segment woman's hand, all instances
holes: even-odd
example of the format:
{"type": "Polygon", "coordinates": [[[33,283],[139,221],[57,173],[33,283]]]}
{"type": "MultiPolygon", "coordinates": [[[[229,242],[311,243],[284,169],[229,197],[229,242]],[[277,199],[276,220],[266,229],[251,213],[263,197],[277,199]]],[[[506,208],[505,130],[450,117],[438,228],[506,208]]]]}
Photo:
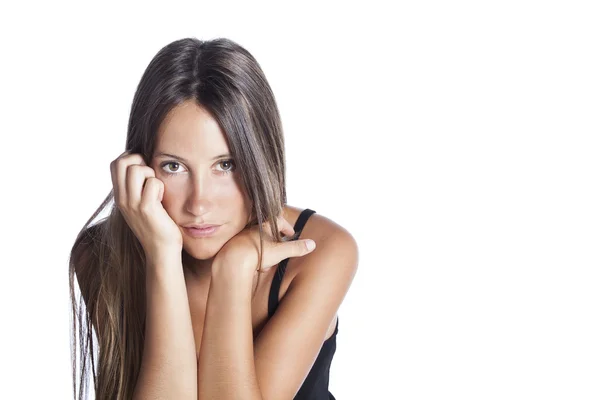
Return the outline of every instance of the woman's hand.
{"type": "Polygon", "coordinates": [[[181,231],[177,225],[168,214],[162,205],[164,190],[164,183],[155,176],[154,170],[146,165],[141,154],[130,154],[126,151],[110,163],[110,167],[113,185],[113,191],[115,202],[127,223],[140,242],[148,258],[156,257],[165,251],[181,252],[183,243],[181,231]]]}
{"type": "MultiPolygon", "coordinates": [[[[269,223],[265,222],[262,226],[265,237],[263,244],[263,252],[262,263],[258,267],[260,246],[260,239],[258,225],[247,228],[243,230],[228,241],[217,254],[214,261],[215,265],[230,265],[235,269],[243,268],[251,272],[255,272],[259,270],[266,271],[286,258],[302,256],[314,251],[314,241],[310,239],[296,240],[277,243],[272,235],[269,223]]],[[[293,227],[280,215],[277,219],[277,229],[286,236],[291,236],[295,233],[293,227]]]]}

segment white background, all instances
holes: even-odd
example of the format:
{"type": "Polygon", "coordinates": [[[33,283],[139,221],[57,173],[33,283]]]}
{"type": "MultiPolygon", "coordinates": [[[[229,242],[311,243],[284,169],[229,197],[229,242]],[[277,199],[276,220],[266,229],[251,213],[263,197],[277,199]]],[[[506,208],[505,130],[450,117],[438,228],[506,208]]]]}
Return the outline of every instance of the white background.
{"type": "Polygon", "coordinates": [[[159,49],[171,41],[190,36],[205,39],[226,36],[246,47],[259,61],[275,93],[282,116],[286,139],[289,205],[311,208],[348,228],[359,244],[361,264],[340,312],[338,348],[331,367],[330,391],[339,399],[600,399],[600,192],[599,188],[600,14],[591,1],[520,1],[504,1],[322,2],[232,2],[88,3],[32,2],[0,6],[1,177],[0,360],[0,398],[67,399],[72,395],[69,351],[68,254],[77,233],[111,189],[109,163],[123,151],[131,100],[144,69],[159,49]]]}

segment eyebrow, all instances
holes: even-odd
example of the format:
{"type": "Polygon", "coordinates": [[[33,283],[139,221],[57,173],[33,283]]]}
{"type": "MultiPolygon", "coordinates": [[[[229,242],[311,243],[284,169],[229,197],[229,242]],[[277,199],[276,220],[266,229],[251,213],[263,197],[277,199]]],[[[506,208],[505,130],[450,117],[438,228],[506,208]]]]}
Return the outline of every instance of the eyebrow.
{"type": "MultiPolygon", "coordinates": [[[[163,152],[159,152],[155,154],[155,157],[169,157],[174,158],[181,161],[185,163],[190,163],[185,158],[175,155],[163,152]]],[[[213,157],[210,161],[225,157],[231,157],[230,153],[226,153],[213,157]]]]}

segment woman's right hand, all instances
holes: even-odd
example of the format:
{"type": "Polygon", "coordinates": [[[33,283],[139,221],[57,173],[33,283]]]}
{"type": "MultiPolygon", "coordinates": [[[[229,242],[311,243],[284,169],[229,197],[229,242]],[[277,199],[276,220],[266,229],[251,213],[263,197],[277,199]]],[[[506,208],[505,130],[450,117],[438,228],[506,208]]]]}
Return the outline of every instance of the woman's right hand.
{"type": "Polygon", "coordinates": [[[164,184],[160,179],[156,178],[154,170],[145,163],[141,154],[126,151],[110,163],[110,167],[113,185],[113,191],[115,202],[127,223],[138,239],[144,250],[147,257],[157,257],[166,251],[171,252],[182,252],[182,236],[179,227],[168,214],[162,204],[164,189],[164,184]]]}

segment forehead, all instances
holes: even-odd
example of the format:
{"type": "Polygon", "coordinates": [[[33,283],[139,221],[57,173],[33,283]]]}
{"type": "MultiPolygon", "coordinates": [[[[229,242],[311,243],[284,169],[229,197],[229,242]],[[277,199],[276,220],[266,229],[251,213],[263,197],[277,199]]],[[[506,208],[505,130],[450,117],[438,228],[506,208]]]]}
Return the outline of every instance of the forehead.
{"type": "Polygon", "coordinates": [[[163,151],[171,153],[182,153],[198,155],[204,154],[208,157],[217,152],[226,152],[229,150],[226,138],[218,123],[207,110],[193,101],[187,101],[174,107],[167,115],[162,122],[157,133],[156,151],[163,151]]]}

